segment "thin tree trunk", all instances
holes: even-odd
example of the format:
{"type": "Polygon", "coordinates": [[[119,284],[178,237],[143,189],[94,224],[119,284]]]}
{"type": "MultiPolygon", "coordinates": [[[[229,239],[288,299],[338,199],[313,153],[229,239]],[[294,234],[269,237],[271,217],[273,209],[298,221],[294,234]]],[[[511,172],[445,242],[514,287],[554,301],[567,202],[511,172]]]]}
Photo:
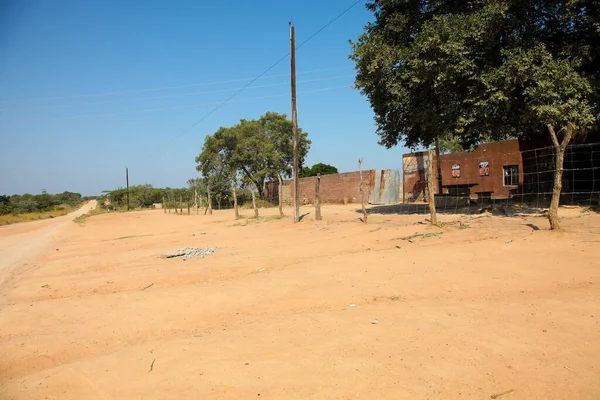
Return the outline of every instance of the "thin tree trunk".
{"type": "Polygon", "coordinates": [[[207,185],[207,210],[209,215],[212,215],[212,201],[211,194],[210,185],[207,185]]]}
{"type": "Polygon", "coordinates": [[[236,184],[232,185],[232,189],[234,204],[235,219],[239,219],[240,218],[238,204],[236,189],[235,185],[236,184]]]}
{"type": "Polygon", "coordinates": [[[322,220],[321,209],[320,188],[320,183],[321,177],[320,173],[318,173],[316,178],[315,189],[315,220],[322,220]]]}
{"type": "Polygon", "coordinates": [[[281,175],[277,173],[278,183],[278,204],[280,217],[284,217],[283,208],[283,197],[282,199],[283,192],[281,175]]]}
{"type": "Polygon", "coordinates": [[[362,164],[363,158],[359,158],[358,163],[360,178],[360,186],[361,200],[363,217],[363,221],[366,225],[367,221],[367,214],[365,204],[365,197],[364,184],[362,170],[362,164]]]}
{"type": "Polygon", "coordinates": [[[553,192],[550,207],[548,213],[548,217],[551,231],[560,229],[558,218],[558,212],[562,187],[562,181],[564,161],[564,156],[568,145],[572,137],[573,131],[573,125],[568,123],[566,132],[561,143],[560,144],[553,126],[549,124],[547,126],[554,146],[555,166],[555,171],[553,192]]]}
{"type": "Polygon", "coordinates": [[[167,210],[166,209],[166,204],[164,196],[163,195],[162,202],[163,210],[166,215],[167,210]]]}
{"type": "Polygon", "coordinates": [[[428,198],[430,213],[430,219],[432,224],[435,225],[437,224],[437,214],[435,204],[435,192],[433,176],[433,155],[430,149],[427,158],[427,168],[425,168],[426,177],[427,177],[428,190],[429,194],[428,198]]]}
{"type": "Polygon", "coordinates": [[[187,203],[187,208],[188,214],[189,216],[191,212],[190,207],[190,200],[188,196],[187,203]]]}
{"type": "Polygon", "coordinates": [[[255,215],[255,218],[258,218],[259,216],[258,209],[256,205],[255,192],[254,190],[251,190],[252,202],[255,215]]]}
{"type": "Polygon", "coordinates": [[[442,191],[442,174],[441,169],[440,154],[440,150],[439,139],[436,135],[435,142],[435,151],[436,173],[436,180],[438,185],[436,193],[441,195],[442,191]]]}

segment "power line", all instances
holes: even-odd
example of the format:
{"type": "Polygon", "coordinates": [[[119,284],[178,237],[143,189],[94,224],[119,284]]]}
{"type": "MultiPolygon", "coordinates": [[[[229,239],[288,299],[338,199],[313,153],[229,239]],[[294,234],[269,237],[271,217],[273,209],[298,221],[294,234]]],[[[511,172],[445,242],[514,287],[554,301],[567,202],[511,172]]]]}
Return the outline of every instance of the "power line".
{"type": "MultiPolygon", "coordinates": [[[[14,124],[26,122],[52,121],[59,120],[64,120],[81,119],[99,117],[135,114],[178,109],[198,107],[213,105],[218,104],[222,104],[222,102],[211,102],[209,103],[202,103],[168,107],[148,109],[137,110],[121,112],[85,115],[66,117],[45,118],[33,119],[27,119],[3,122],[6,124],[14,124]]],[[[238,100],[228,101],[231,103],[236,103],[288,96],[289,96],[289,91],[288,93],[248,98],[238,100]]],[[[347,88],[352,88],[351,84],[342,86],[332,87],[298,92],[298,94],[305,94],[336,90],[347,88]]]]}
{"type": "MultiPolygon", "coordinates": [[[[262,77],[290,55],[290,51],[287,54],[279,59],[265,70],[257,76],[246,85],[236,92],[226,100],[218,105],[208,113],[202,117],[190,127],[168,142],[167,145],[177,140],[203,121],[230,101],[254,82],[262,77]]],[[[354,3],[344,10],[322,27],[302,42],[296,47],[298,49],[308,42],[340,18],[363,0],[356,0],[354,3]]]]}
{"type": "MultiPolygon", "coordinates": [[[[74,103],[58,105],[17,108],[0,108],[0,111],[10,111],[17,110],[21,111],[30,110],[66,108],[80,106],[98,105],[141,100],[147,100],[171,98],[217,93],[239,90],[241,88],[230,88],[228,89],[223,89],[207,91],[184,93],[160,96],[140,97],[129,98],[95,102],[74,103]]],[[[297,82],[299,83],[306,83],[339,79],[351,77],[355,75],[341,75],[332,77],[318,78],[307,80],[297,82]]],[[[286,81],[286,82],[270,84],[250,86],[245,89],[256,89],[274,87],[287,85],[290,83],[286,81]]]]}
{"type": "MultiPolygon", "coordinates": [[[[46,97],[6,100],[0,100],[0,104],[20,103],[25,102],[45,101],[71,99],[79,98],[107,96],[138,93],[176,89],[223,84],[241,82],[249,80],[254,78],[248,77],[229,80],[218,81],[190,84],[140,89],[111,92],[71,95],[66,96],[46,97]]],[[[300,74],[306,74],[352,68],[352,66],[341,66],[337,67],[311,70],[297,73],[300,74]]],[[[289,73],[285,74],[278,74],[265,76],[261,76],[262,79],[278,77],[289,76],[289,73]]]]}

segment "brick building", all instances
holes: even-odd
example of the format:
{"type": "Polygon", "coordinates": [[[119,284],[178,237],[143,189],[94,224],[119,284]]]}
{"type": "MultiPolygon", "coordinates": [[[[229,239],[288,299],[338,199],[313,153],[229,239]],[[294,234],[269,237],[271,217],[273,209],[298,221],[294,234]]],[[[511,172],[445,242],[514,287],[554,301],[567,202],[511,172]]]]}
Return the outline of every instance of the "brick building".
{"type": "MultiPolygon", "coordinates": [[[[523,164],[518,139],[488,143],[479,145],[473,152],[460,152],[442,155],[439,161],[433,156],[433,173],[437,178],[434,184],[435,192],[455,196],[467,196],[473,198],[506,198],[518,192],[520,187],[523,183],[523,164]]],[[[426,151],[406,154],[403,155],[404,202],[411,202],[427,198],[427,181],[425,171],[425,158],[430,154],[426,151]]]]}

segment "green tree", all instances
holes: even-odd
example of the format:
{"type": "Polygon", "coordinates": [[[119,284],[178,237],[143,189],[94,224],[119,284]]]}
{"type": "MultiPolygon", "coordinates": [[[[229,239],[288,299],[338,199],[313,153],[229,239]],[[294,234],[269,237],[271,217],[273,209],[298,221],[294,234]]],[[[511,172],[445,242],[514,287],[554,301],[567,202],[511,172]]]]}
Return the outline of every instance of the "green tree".
{"type": "MultiPolygon", "coordinates": [[[[279,176],[291,176],[293,156],[292,147],[292,125],[285,115],[272,112],[268,112],[257,120],[241,120],[239,124],[229,128],[222,127],[213,134],[207,136],[201,152],[196,158],[197,168],[205,178],[217,177],[217,181],[223,181],[225,177],[240,177],[242,181],[252,185],[259,191],[260,198],[264,199],[264,184],[267,179],[275,179],[279,176]]],[[[305,132],[298,128],[300,161],[304,159],[308,151],[310,143],[305,132]]]]}
{"type": "MultiPolygon", "coordinates": [[[[590,126],[590,115],[597,119],[600,112],[600,8],[597,0],[513,0],[500,2],[435,0],[373,0],[366,5],[375,14],[375,21],[365,27],[365,32],[352,47],[352,56],[357,68],[356,87],[367,96],[373,108],[381,144],[389,148],[401,142],[409,147],[426,146],[445,140],[458,141],[464,149],[482,141],[523,136],[530,137],[548,131],[559,153],[568,143],[573,128],[581,129],[590,126]],[[553,133],[547,126],[548,122],[559,129],[553,133]],[[528,68],[520,63],[534,62],[534,67],[528,68]],[[559,143],[557,135],[564,141],[559,143]]],[[[550,215],[554,213],[558,204],[553,200],[550,215]]],[[[555,194],[560,192],[560,182],[555,182],[555,194]]],[[[562,162],[556,169],[562,170],[562,162]]],[[[552,229],[559,226],[551,223],[552,229]]]]}
{"type": "Polygon", "coordinates": [[[308,177],[317,176],[317,174],[324,175],[333,174],[337,174],[338,172],[337,168],[331,165],[322,163],[318,163],[309,168],[304,168],[301,173],[301,177],[308,177]]]}

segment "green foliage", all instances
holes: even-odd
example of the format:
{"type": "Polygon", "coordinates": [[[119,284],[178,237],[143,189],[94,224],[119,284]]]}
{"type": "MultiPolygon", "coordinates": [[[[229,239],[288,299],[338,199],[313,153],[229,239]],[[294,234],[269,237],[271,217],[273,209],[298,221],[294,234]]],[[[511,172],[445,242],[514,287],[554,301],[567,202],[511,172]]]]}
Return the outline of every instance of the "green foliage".
{"type": "Polygon", "coordinates": [[[325,175],[332,174],[337,174],[338,172],[337,168],[331,165],[322,163],[317,163],[311,167],[303,168],[300,174],[300,178],[307,177],[317,176],[317,174],[325,175]]]}
{"type": "Polygon", "coordinates": [[[466,149],[482,141],[546,132],[546,123],[564,124],[568,120],[582,128],[590,125],[590,115],[597,119],[600,112],[600,14],[597,0],[513,0],[498,2],[436,0],[371,0],[366,7],[375,14],[375,19],[352,46],[352,56],[357,68],[356,87],[367,96],[374,111],[381,144],[389,148],[401,142],[409,147],[430,146],[436,138],[457,143],[466,149]]]}
{"type": "Polygon", "coordinates": [[[14,194],[10,196],[4,195],[0,196],[0,215],[32,213],[38,213],[49,212],[60,209],[71,208],[77,207],[83,200],[79,193],[68,192],[64,192],[60,194],[48,194],[44,189],[41,194],[36,195],[28,194],[18,195],[14,194]]]}
{"type": "MultiPolygon", "coordinates": [[[[262,190],[267,179],[275,179],[279,176],[291,176],[293,156],[292,147],[292,125],[285,115],[272,112],[268,112],[257,120],[241,120],[239,124],[228,128],[222,127],[213,134],[206,137],[201,153],[196,157],[197,169],[211,185],[211,189],[218,186],[231,188],[232,184],[238,184],[238,176],[244,185],[254,185],[262,199],[263,194],[262,190]]],[[[300,162],[302,162],[308,151],[310,143],[305,132],[298,128],[300,162]]]]}

